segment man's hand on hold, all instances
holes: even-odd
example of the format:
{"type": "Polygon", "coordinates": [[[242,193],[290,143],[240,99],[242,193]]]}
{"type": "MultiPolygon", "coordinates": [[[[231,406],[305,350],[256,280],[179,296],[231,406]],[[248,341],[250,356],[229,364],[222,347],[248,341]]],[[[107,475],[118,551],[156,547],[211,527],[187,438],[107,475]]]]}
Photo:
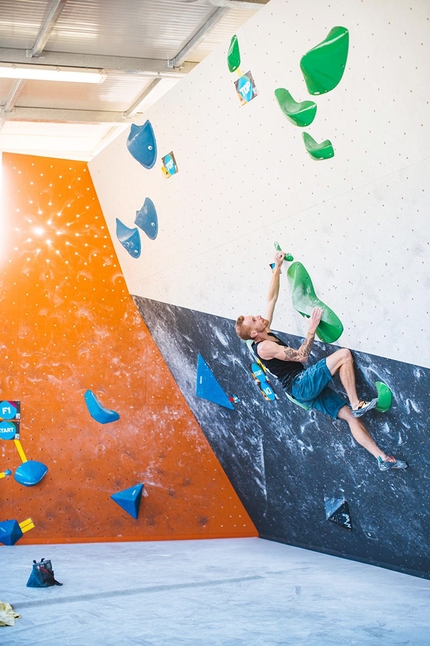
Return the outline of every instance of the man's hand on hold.
{"type": "Polygon", "coordinates": [[[314,334],[321,320],[323,313],[323,309],[319,307],[315,307],[312,311],[309,321],[309,325],[308,332],[314,334]]]}
{"type": "Polygon", "coordinates": [[[285,258],[285,253],[282,251],[277,251],[275,254],[274,259],[276,267],[282,268],[281,267],[283,262],[285,258]]]}

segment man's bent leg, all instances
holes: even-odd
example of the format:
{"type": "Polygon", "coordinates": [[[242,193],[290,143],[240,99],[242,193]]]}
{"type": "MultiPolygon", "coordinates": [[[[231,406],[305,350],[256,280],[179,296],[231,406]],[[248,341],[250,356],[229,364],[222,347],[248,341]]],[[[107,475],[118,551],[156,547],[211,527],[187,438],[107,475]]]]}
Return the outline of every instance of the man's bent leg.
{"type": "Polygon", "coordinates": [[[356,414],[358,418],[361,414],[372,408],[374,408],[377,400],[372,401],[373,406],[366,403],[368,402],[362,402],[358,397],[355,383],[354,360],[352,356],[351,351],[346,348],[342,348],[327,357],[327,366],[333,376],[339,371],[340,380],[345,390],[353,411],[359,409],[361,403],[363,410],[356,414]]]}

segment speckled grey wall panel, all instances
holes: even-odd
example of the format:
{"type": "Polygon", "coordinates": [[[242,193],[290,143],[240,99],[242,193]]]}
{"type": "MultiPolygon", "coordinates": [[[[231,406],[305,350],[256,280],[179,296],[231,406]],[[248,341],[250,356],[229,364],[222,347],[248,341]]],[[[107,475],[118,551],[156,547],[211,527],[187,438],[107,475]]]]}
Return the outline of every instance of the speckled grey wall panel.
{"type": "MultiPolygon", "coordinates": [[[[260,533],[261,537],[370,563],[430,579],[430,444],[428,419],[430,384],[430,370],[364,353],[354,353],[360,395],[367,398],[374,395],[374,382],[381,379],[393,390],[393,406],[387,414],[372,411],[363,419],[382,449],[407,461],[411,467],[405,471],[380,473],[374,458],[355,443],[345,422],[332,420],[318,412],[308,412],[289,402],[274,378],[272,384],[280,398],[275,402],[266,401],[255,384],[249,368],[252,356],[246,344],[237,338],[231,320],[134,296],[135,303],[208,440],[260,533]],[[232,411],[195,396],[197,353],[202,355],[227,395],[235,395],[241,400],[232,411]],[[344,498],[349,502],[353,532],[326,520],[324,498],[344,498]]],[[[315,344],[312,362],[335,350],[335,346],[315,344]]],[[[296,336],[281,334],[295,348],[302,340],[296,336]]],[[[335,389],[342,389],[335,379],[335,389]]]]}

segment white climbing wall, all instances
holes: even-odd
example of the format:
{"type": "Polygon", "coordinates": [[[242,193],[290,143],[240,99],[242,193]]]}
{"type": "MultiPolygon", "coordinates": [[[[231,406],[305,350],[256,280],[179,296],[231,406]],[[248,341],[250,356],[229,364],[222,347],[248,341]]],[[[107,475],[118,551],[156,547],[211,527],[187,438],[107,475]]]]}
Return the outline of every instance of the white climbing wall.
{"type": "MultiPolygon", "coordinates": [[[[90,171],[131,293],[234,319],[241,313],[263,313],[275,239],[308,269],[318,296],[336,312],[346,328],[338,343],[358,350],[430,367],[430,346],[428,342],[430,235],[430,5],[428,0],[398,0],[394,3],[372,0],[272,0],[237,33],[241,55],[241,72],[252,71],[259,96],[241,107],[234,85],[238,72],[230,73],[227,64],[228,40],[157,103],[137,123],[151,120],[158,146],[158,161],[150,171],[145,169],[127,152],[125,132],[90,163],[90,171]],[[326,95],[310,97],[299,67],[300,57],[325,38],[332,27],[341,25],[350,31],[350,48],[346,71],[339,85],[326,95]],[[139,259],[132,258],[115,237],[115,218],[131,228],[146,197],[153,199],[159,218],[159,235],[153,242],[141,230],[142,252],[139,259]],[[286,87],[297,101],[314,99],[318,107],[314,123],[302,130],[287,120],[273,94],[277,87],[286,87]],[[303,130],[319,141],[331,139],[336,155],[330,160],[314,161],[305,150],[302,139],[303,130]],[[180,172],[167,179],[161,171],[161,157],[173,150],[180,172]]],[[[303,319],[293,312],[285,276],[273,327],[296,334],[305,330],[303,319]]]]}

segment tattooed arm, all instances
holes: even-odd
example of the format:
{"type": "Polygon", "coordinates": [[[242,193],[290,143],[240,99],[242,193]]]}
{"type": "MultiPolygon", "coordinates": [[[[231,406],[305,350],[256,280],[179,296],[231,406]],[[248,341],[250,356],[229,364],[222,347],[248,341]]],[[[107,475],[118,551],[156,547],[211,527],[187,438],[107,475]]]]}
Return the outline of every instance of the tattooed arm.
{"type": "Polygon", "coordinates": [[[296,350],[292,348],[279,345],[274,341],[265,340],[260,343],[258,347],[258,353],[262,359],[269,359],[276,358],[280,360],[287,361],[307,362],[313,346],[316,330],[321,319],[322,313],[321,308],[314,308],[309,321],[309,326],[307,335],[301,346],[296,350]]]}

